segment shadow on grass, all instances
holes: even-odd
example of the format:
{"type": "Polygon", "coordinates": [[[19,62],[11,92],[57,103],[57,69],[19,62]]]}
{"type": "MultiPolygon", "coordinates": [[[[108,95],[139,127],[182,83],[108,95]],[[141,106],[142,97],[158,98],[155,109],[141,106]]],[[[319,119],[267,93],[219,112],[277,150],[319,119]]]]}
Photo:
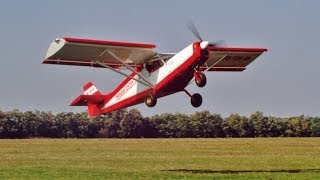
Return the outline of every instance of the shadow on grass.
{"type": "Polygon", "coordinates": [[[196,174],[213,174],[217,173],[224,174],[232,174],[249,173],[293,173],[312,172],[320,172],[320,169],[288,169],[270,170],[211,170],[205,169],[201,170],[191,169],[172,169],[170,170],[164,170],[162,171],[173,172],[180,172],[196,174]]]}

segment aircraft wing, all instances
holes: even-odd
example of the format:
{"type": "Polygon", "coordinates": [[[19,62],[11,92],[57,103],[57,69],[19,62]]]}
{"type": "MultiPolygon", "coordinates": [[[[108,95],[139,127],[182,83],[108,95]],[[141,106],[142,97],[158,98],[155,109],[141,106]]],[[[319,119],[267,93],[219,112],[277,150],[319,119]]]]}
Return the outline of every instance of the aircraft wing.
{"type": "Polygon", "coordinates": [[[153,58],[156,53],[153,49],[157,46],[150,44],[122,42],[108,41],[88,39],[84,39],[64,37],[65,38],[59,38],[53,41],[49,47],[45,58],[43,62],[45,64],[53,64],[68,65],[83,66],[102,67],[94,61],[98,61],[113,68],[119,68],[123,66],[123,65],[107,52],[110,51],[118,57],[124,62],[133,67],[140,66],[146,62],[153,58]]]}
{"type": "Polygon", "coordinates": [[[242,48],[224,47],[210,46],[212,47],[208,47],[209,51],[209,58],[206,62],[201,68],[202,70],[209,71],[242,71],[246,69],[246,67],[265,51],[267,51],[267,49],[261,48],[242,48]]]}
{"type": "MultiPolygon", "coordinates": [[[[208,47],[209,53],[209,58],[203,66],[201,66],[201,70],[204,71],[244,71],[248,65],[252,62],[264,52],[268,50],[264,48],[246,48],[224,47],[210,46],[212,47],[208,47]]],[[[162,58],[165,59],[169,59],[175,55],[175,53],[161,53],[157,54],[162,58]]],[[[153,58],[157,60],[158,60],[158,57],[153,58]]]]}

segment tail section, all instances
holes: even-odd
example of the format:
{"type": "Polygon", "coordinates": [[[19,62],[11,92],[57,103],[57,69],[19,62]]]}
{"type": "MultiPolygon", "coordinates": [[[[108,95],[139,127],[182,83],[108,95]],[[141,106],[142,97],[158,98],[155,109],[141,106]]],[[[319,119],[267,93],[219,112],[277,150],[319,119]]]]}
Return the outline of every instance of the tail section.
{"type": "Polygon", "coordinates": [[[90,116],[94,116],[99,115],[102,113],[100,108],[99,105],[103,103],[107,97],[107,96],[101,94],[99,90],[90,82],[86,84],[83,87],[84,94],[79,96],[71,102],[70,106],[87,106],[88,108],[89,117],[90,116]]]}

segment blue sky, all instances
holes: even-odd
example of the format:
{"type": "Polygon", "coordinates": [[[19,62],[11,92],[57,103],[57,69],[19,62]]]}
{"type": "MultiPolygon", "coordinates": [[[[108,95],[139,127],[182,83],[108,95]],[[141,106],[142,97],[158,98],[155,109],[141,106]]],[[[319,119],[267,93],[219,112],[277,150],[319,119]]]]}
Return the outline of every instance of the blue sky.
{"type": "Polygon", "coordinates": [[[86,109],[81,107],[68,107],[69,102],[81,92],[83,83],[91,81],[103,92],[109,92],[122,81],[123,77],[108,70],[78,67],[46,65],[41,64],[47,49],[52,40],[58,37],[67,36],[122,41],[129,41],[151,43],[156,43],[158,52],[177,52],[196,40],[186,27],[186,23],[191,19],[195,22],[204,39],[211,40],[224,40],[228,46],[263,47],[270,49],[250,65],[246,71],[241,73],[207,73],[208,81],[206,87],[200,89],[194,85],[188,87],[188,91],[202,93],[204,100],[202,106],[196,109],[191,106],[188,98],[184,93],[180,93],[160,99],[154,108],[148,108],[143,104],[134,107],[141,111],[144,115],[150,115],[168,112],[192,113],[196,111],[208,110],[212,113],[216,112],[226,116],[233,112],[247,115],[258,110],[263,112],[267,115],[284,116],[301,115],[320,116],[320,88],[319,77],[320,60],[318,56],[320,45],[320,11],[320,1],[315,0],[301,1],[296,0],[268,1],[261,0],[221,1],[173,1],[169,0],[159,1],[67,1],[11,0],[1,2],[0,11],[0,51],[1,55],[0,76],[1,87],[0,94],[0,110],[8,110],[17,108],[23,111],[28,110],[40,110],[57,112],[66,111],[80,112],[86,109]]]}

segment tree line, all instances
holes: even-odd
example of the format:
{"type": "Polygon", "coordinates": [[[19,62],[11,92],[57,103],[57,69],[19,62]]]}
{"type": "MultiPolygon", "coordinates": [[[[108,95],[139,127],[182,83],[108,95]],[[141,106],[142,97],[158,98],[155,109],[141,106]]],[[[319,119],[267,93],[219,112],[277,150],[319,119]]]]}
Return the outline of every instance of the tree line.
{"type": "Polygon", "coordinates": [[[252,113],[249,117],[236,114],[232,114],[224,119],[220,114],[213,114],[208,111],[203,111],[188,115],[177,113],[166,113],[149,117],[143,117],[139,111],[135,109],[122,109],[97,117],[89,118],[86,112],[78,113],[66,112],[55,114],[50,112],[38,111],[30,111],[22,112],[18,110],[6,111],[0,111],[0,138],[96,138],[204,138],[227,137],[320,137],[320,117],[312,117],[298,116],[286,118],[282,118],[266,116],[261,112],[252,113]]]}

